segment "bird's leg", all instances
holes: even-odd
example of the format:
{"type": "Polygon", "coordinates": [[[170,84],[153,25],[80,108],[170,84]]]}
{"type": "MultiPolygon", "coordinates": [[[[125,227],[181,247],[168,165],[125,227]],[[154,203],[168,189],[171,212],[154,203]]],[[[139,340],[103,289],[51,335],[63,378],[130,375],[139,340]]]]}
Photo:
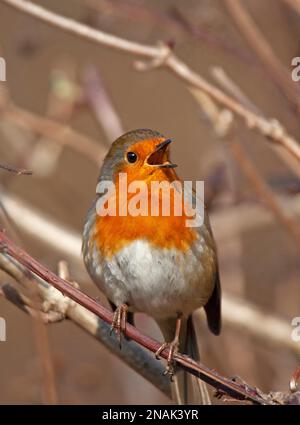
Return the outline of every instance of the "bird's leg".
{"type": "Polygon", "coordinates": [[[116,309],[114,313],[113,319],[110,332],[111,333],[115,330],[117,336],[119,341],[120,349],[122,344],[122,335],[126,334],[126,330],[127,316],[128,308],[127,304],[120,304],[116,309]]]}
{"type": "Polygon", "coordinates": [[[160,358],[160,354],[165,350],[163,349],[169,348],[169,351],[167,360],[167,364],[166,368],[164,372],[164,375],[169,375],[171,379],[172,380],[173,380],[174,370],[174,356],[177,354],[179,346],[179,338],[181,326],[181,323],[182,315],[180,314],[179,313],[176,322],[175,335],[173,341],[163,343],[160,348],[156,351],[155,355],[158,360],[160,358]]]}

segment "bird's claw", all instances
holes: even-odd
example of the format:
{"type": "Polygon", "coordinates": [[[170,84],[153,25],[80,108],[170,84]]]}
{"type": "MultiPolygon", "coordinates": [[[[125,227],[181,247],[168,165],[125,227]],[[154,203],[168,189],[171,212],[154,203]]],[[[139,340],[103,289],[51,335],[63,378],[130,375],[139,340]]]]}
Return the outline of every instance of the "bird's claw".
{"type": "Polygon", "coordinates": [[[175,363],[174,358],[177,353],[178,353],[178,349],[179,343],[178,338],[176,338],[171,342],[167,343],[167,342],[163,343],[156,352],[155,355],[156,358],[159,359],[162,352],[167,348],[169,348],[169,351],[167,361],[167,365],[164,372],[163,371],[163,375],[166,375],[170,377],[171,381],[173,381],[173,377],[175,372],[175,363]]]}
{"type": "Polygon", "coordinates": [[[120,349],[121,349],[122,343],[122,336],[126,334],[126,330],[127,316],[128,306],[125,304],[120,304],[116,309],[114,313],[113,319],[110,330],[110,335],[114,330],[116,334],[119,342],[120,349]]]}

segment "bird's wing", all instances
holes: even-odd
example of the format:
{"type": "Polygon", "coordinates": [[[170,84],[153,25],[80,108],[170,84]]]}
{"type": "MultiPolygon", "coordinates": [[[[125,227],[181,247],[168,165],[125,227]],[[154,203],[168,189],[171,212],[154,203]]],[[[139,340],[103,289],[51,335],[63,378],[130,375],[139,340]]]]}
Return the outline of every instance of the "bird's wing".
{"type": "MultiPolygon", "coordinates": [[[[201,207],[201,211],[198,211],[198,213],[204,215],[203,220],[203,225],[197,228],[198,233],[205,237],[206,243],[211,249],[214,253],[215,261],[215,267],[214,286],[212,294],[209,300],[205,306],[205,310],[208,324],[210,331],[216,335],[220,334],[221,328],[221,289],[219,273],[218,265],[217,252],[216,246],[213,235],[209,219],[208,213],[204,204],[204,200],[203,199],[197,202],[201,207]]],[[[193,207],[197,206],[196,199],[196,194],[193,190],[193,207]]]]}

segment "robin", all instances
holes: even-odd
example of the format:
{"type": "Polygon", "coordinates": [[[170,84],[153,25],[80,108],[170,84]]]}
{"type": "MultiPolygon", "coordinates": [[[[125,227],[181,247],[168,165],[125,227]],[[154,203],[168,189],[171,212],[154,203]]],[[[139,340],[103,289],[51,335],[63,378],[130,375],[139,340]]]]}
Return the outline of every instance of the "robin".
{"type": "MultiPolygon", "coordinates": [[[[138,312],[146,313],[156,321],[163,334],[165,341],[156,354],[158,356],[168,346],[170,350],[165,372],[173,376],[174,372],[174,355],[178,350],[200,360],[192,314],[197,308],[204,307],[209,328],[216,335],[220,333],[221,325],[221,294],[215,245],[207,213],[204,208],[204,219],[198,227],[186,226],[186,214],[175,214],[174,209],[170,209],[170,215],[164,215],[160,206],[156,215],[146,214],[124,214],[124,205],[119,205],[120,197],[120,175],[126,176],[128,185],[136,181],[142,182],[150,190],[145,192],[151,205],[151,186],[153,182],[173,182],[179,180],[175,172],[176,165],[170,161],[169,148],[171,141],[158,132],[147,129],[137,129],[124,134],[113,143],[103,162],[98,183],[109,182],[113,183],[116,190],[106,197],[106,205],[113,200],[117,206],[114,214],[101,214],[97,206],[105,194],[98,192],[88,214],[83,233],[83,256],[86,267],[91,277],[108,299],[114,311],[113,327],[120,337],[126,328],[126,322],[133,324],[133,313],[138,312]]],[[[178,402],[188,403],[187,374],[179,377],[179,371],[175,371],[173,392],[178,402]]],[[[197,379],[198,396],[192,399],[204,404],[209,403],[209,396],[203,382],[197,379]]],[[[131,203],[135,195],[131,193],[121,202],[131,203]]],[[[162,201],[163,190],[157,200],[162,201]]],[[[171,201],[175,197],[172,190],[170,197],[171,201]]]]}

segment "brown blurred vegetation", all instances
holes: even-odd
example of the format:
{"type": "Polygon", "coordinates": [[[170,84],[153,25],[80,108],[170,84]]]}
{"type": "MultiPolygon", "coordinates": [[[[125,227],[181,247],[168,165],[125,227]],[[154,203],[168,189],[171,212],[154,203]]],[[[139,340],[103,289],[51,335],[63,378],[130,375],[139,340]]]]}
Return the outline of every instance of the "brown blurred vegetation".
{"type": "MultiPolygon", "coordinates": [[[[294,316],[300,316],[299,287],[299,239],[293,238],[265,205],[236,162],[228,146],[216,137],[194,98],[185,85],[163,69],[141,73],[132,68],[133,57],[70,35],[9,8],[0,2],[0,54],[7,62],[7,83],[0,83],[0,89],[7,88],[16,106],[67,125],[94,140],[103,153],[111,141],[107,132],[95,113],[88,91],[86,81],[89,70],[94,69],[119,115],[120,125],[126,130],[144,127],[155,129],[174,139],[173,156],[182,178],[192,180],[206,179],[208,186],[217,181],[217,189],[210,205],[212,224],[218,246],[223,291],[253,304],[267,315],[271,314],[289,323],[294,316]]],[[[215,83],[211,75],[211,66],[222,66],[230,77],[266,116],[276,118],[299,140],[299,116],[240,34],[223,1],[213,0],[118,1],[66,0],[39,1],[46,8],[115,35],[149,44],[165,41],[174,43],[175,53],[192,68],[215,83]]],[[[70,146],[62,146],[51,138],[17,125],[0,112],[0,161],[32,169],[33,176],[17,176],[0,171],[0,182],[3,193],[27,204],[60,225],[80,233],[93,196],[100,163],[70,146]]],[[[163,403],[170,402],[161,393],[115,358],[98,343],[67,321],[47,327],[54,367],[59,403],[163,403]]],[[[287,390],[290,375],[300,360],[290,348],[273,345],[272,338],[264,340],[226,322],[221,337],[210,336],[204,324],[200,332],[203,362],[227,376],[237,375],[263,390],[287,390]]],[[[42,403],[41,386],[42,376],[31,319],[4,300],[0,298],[0,316],[6,318],[8,341],[0,344],[0,403],[42,403]]],[[[251,131],[239,122],[235,130],[236,137],[288,214],[299,212],[299,177],[274,152],[260,134],[251,131]]],[[[285,68],[290,71],[292,58],[300,55],[300,16],[282,0],[249,0],[243,2],[285,68]]],[[[54,271],[63,254],[22,230],[20,222],[13,225],[24,248],[54,271]]],[[[64,255],[83,290],[95,296],[99,295],[80,262],[64,255]]],[[[159,338],[158,331],[149,319],[140,315],[137,326],[159,338]]],[[[1,283],[9,280],[3,273],[1,283]]]]}

